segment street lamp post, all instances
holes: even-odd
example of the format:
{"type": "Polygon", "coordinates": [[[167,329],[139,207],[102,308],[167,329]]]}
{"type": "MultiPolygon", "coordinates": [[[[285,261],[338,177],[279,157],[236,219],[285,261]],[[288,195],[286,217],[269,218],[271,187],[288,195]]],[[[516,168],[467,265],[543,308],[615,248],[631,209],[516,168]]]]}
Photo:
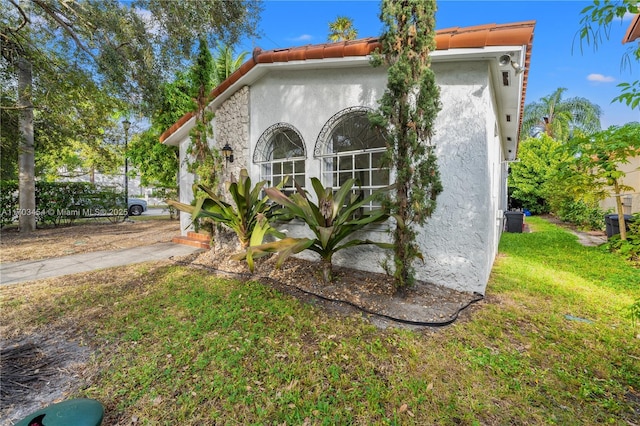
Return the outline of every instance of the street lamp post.
{"type": "Polygon", "coordinates": [[[131,124],[126,118],[122,123],[125,135],[125,149],[124,153],[125,157],[124,182],[125,192],[125,213],[124,220],[127,221],[129,213],[128,210],[128,159],[127,155],[128,147],[128,137],[129,131],[131,124]]]}

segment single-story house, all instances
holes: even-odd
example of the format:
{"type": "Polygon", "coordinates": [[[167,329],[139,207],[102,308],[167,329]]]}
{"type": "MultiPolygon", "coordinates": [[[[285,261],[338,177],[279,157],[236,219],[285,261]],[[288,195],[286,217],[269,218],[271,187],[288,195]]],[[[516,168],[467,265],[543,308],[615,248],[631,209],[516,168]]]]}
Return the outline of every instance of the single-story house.
{"type": "MultiPolygon", "coordinates": [[[[441,90],[442,109],[437,118],[434,139],[444,190],[439,196],[435,213],[417,237],[424,256],[424,264],[416,264],[417,278],[463,291],[484,293],[504,225],[507,196],[506,181],[509,163],[516,159],[520,125],[524,104],[535,21],[437,30],[437,49],[431,54],[433,70],[441,90]]],[[[387,68],[370,66],[370,55],[381,45],[375,37],[360,40],[269,50],[255,49],[251,58],[212,92],[209,108],[215,113],[213,145],[220,150],[226,145],[232,148],[235,161],[226,165],[224,180],[246,167],[254,183],[265,178],[274,184],[287,174],[307,188],[311,188],[310,177],[319,177],[325,185],[337,186],[347,178],[357,177],[364,192],[388,185],[393,172],[377,165],[385,144],[379,134],[370,130],[366,114],[376,108],[387,84],[387,68]]],[[[161,142],[180,147],[182,169],[180,173],[180,197],[182,202],[191,203],[193,178],[184,167],[185,152],[195,120],[192,114],[186,114],[160,137],[161,142]]],[[[335,263],[363,269],[381,271],[386,252],[376,247],[365,246],[346,250],[334,257],[335,263]]],[[[364,237],[379,241],[390,241],[389,226],[371,229],[364,237]]],[[[292,237],[306,231],[304,227],[289,222],[285,227],[292,237]]],[[[182,212],[181,223],[185,229],[190,223],[189,216],[182,212]]]]}

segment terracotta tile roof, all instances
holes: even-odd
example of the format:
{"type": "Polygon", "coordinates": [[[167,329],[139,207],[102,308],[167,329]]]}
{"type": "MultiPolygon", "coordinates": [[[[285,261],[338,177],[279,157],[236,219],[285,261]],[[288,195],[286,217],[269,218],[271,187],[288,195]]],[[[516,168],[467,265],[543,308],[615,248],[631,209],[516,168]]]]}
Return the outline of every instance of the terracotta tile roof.
{"type": "Polygon", "coordinates": [[[636,14],[632,20],[630,25],[622,41],[623,44],[631,42],[640,38],[640,14],[636,14]]]}
{"type": "MultiPolygon", "coordinates": [[[[491,24],[469,27],[453,27],[436,31],[436,50],[443,50],[467,48],[481,48],[489,46],[527,46],[526,54],[524,79],[520,114],[522,118],[528,73],[535,20],[515,23],[503,24],[491,24]]],[[[370,37],[357,40],[287,48],[264,51],[259,48],[254,49],[252,57],[210,93],[210,99],[214,99],[225,91],[258,64],[263,64],[320,59],[367,56],[382,46],[377,37],[370,37]]],[[[192,117],[194,113],[187,113],[176,123],[164,132],[160,137],[160,142],[164,141],[192,117]]]]}
{"type": "Polygon", "coordinates": [[[173,134],[181,127],[193,117],[195,116],[195,112],[188,112],[179,119],[179,120],[170,127],[166,131],[162,133],[159,139],[161,143],[169,137],[169,136],[173,134]]]}

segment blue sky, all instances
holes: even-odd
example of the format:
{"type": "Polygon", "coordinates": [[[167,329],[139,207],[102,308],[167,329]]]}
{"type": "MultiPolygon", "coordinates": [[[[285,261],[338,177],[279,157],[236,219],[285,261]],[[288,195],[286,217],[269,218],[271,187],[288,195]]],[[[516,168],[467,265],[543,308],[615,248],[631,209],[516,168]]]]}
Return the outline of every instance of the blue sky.
{"type": "MultiPolygon", "coordinates": [[[[611,103],[612,99],[619,94],[618,83],[637,79],[640,75],[640,62],[621,70],[621,59],[629,45],[622,45],[621,41],[630,22],[630,15],[623,21],[614,22],[609,40],[604,42],[595,53],[592,47],[586,45],[581,53],[579,38],[575,36],[579,27],[580,11],[591,2],[579,1],[449,1],[438,1],[438,11],[436,17],[437,28],[461,27],[493,23],[497,24],[532,20],[536,21],[526,102],[533,102],[561,87],[567,88],[564,97],[584,97],[603,108],[602,126],[606,127],[640,120],[640,112],[619,103],[611,103]]],[[[251,51],[257,45],[264,50],[310,44],[327,42],[328,24],[339,15],[351,17],[360,37],[378,36],[383,28],[378,18],[380,1],[285,1],[265,0],[260,23],[261,38],[254,40],[245,40],[237,47],[241,50],[251,51]]]]}

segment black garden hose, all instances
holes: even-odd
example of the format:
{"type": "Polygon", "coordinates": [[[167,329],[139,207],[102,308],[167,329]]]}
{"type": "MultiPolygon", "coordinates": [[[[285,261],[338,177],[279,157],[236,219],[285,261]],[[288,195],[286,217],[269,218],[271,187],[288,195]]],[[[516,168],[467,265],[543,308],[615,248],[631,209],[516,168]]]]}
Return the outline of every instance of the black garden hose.
{"type": "Polygon", "coordinates": [[[202,269],[213,272],[239,276],[243,278],[248,278],[254,280],[265,280],[273,282],[279,285],[293,288],[303,293],[325,301],[348,305],[355,308],[364,313],[376,316],[395,322],[409,325],[429,327],[443,327],[451,324],[456,321],[460,313],[474,303],[483,300],[484,296],[480,293],[476,292],[473,293],[475,297],[470,301],[458,309],[452,317],[444,321],[429,322],[409,320],[395,317],[389,315],[376,312],[349,301],[327,297],[301,288],[291,284],[287,284],[266,276],[258,276],[239,272],[227,271],[213,267],[202,265],[196,265],[189,262],[171,259],[175,263],[182,266],[196,267],[202,269]]]}

